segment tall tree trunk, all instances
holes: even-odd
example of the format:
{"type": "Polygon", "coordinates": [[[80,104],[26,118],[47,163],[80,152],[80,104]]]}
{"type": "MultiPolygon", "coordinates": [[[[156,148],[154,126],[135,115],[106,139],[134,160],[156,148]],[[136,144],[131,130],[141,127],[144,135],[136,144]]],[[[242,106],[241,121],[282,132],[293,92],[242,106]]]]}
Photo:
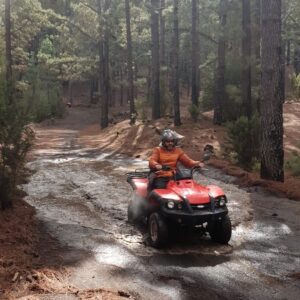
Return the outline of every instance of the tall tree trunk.
{"type": "Polygon", "coordinates": [[[151,90],[152,82],[151,83],[152,79],[151,77],[152,71],[152,67],[149,66],[148,69],[148,74],[146,78],[147,80],[147,102],[150,102],[152,98],[152,88],[151,90]]]}
{"type": "Polygon", "coordinates": [[[214,124],[221,124],[224,118],[223,114],[224,114],[225,90],[225,52],[226,44],[225,33],[225,29],[227,18],[227,12],[228,0],[220,0],[219,12],[220,26],[220,35],[218,43],[218,62],[215,82],[216,86],[215,88],[214,103],[214,119],[213,117],[214,124]]]}
{"type": "Polygon", "coordinates": [[[262,144],[261,142],[261,178],[279,181],[284,181],[284,175],[283,164],[284,160],[283,139],[283,109],[284,93],[283,89],[284,79],[282,68],[283,56],[281,36],[281,0],[262,0],[262,88],[261,119],[262,144]]]}
{"type": "Polygon", "coordinates": [[[103,65],[103,87],[104,89],[102,95],[103,95],[102,102],[102,109],[101,124],[101,128],[106,128],[108,125],[108,116],[109,106],[111,95],[110,77],[109,64],[109,35],[110,35],[108,26],[105,23],[105,28],[103,44],[103,53],[104,51],[103,60],[104,58],[103,65]]]}
{"type": "Polygon", "coordinates": [[[192,24],[191,35],[192,53],[191,60],[192,58],[191,64],[192,68],[191,81],[191,98],[192,104],[198,106],[199,90],[199,36],[198,32],[199,18],[199,13],[198,0],[192,0],[192,24]]]}
{"type": "MultiPolygon", "coordinates": [[[[174,57],[173,53],[173,49],[171,47],[168,52],[169,59],[168,60],[168,69],[167,67],[168,73],[168,78],[169,92],[172,93],[173,93],[173,89],[174,85],[173,80],[174,80],[173,71],[174,62],[173,61],[174,57]]],[[[174,34],[172,34],[171,39],[171,45],[174,45],[174,34]]]]}
{"type": "MultiPolygon", "coordinates": [[[[254,20],[256,20],[252,23],[253,27],[253,52],[255,56],[255,63],[256,67],[255,70],[257,70],[253,75],[253,83],[256,87],[261,85],[261,73],[260,68],[257,67],[260,66],[261,56],[261,0],[256,0],[254,3],[254,20]]],[[[255,108],[259,113],[260,111],[260,105],[261,99],[260,90],[255,100],[255,108]]],[[[254,110],[254,106],[253,104],[253,108],[254,110]]]]}
{"type": "Polygon", "coordinates": [[[151,0],[151,39],[152,43],[151,47],[152,59],[152,90],[153,88],[152,97],[153,97],[152,102],[152,120],[160,118],[161,114],[160,107],[160,72],[159,49],[159,0],[151,0]]]}
{"type": "MultiPolygon", "coordinates": [[[[111,86],[110,93],[111,91],[110,102],[110,107],[115,107],[115,106],[116,102],[115,104],[116,92],[116,88],[113,86],[111,86]]],[[[112,82],[116,79],[114,77],[111,78],[112,82]]]]}
{"type": "Polygon", "coordinates": [[[73,82],[74,81],[70,80],[68,82],[68,101],[72,107],[73,104],[73,82]]]}
{"type": "Polygon", "coordinates": [[[251,87],[251,19],[250,0],[243,0],[242,5],[242,27],[243,31],[242,46],[242,92],[243,110],[245,115],[250,119],[252,115],[251,87]]]}
{"type": "Polygon", "coordinates": [[[166,56],[165,49],[166,25],[164,13],[165,5],[166,5],[165,0],[160,0],[159,20],[160,30],[160,68],[161,72],[160,74],[161,80],[160,78],[161,87],[160,85],[161,92],[160,96],[161,108],[161,115],[165,115],[168,104],[167,94],[168,88],[168,71],[166,67],[166,56]]]}
{"type": "Polygon", "coordinates": [[[90,103],[95,103],[97,102],[95,98],[95,94],[98,90],[97,89],[97,78],[93,76],[90,80],[90,103]]]}
{"type": "Polygon", "coordinates": [[[287,66],[290,66],[291,58],[291,41],[289,38],[287,41],[286,57],[286,62],[287,66]]]}
{"type": "MultiPolygon", "coordinates": [[[[109,29],[106,18],[102,22],[102,9],[101,0],[97,0],[98,8],[99,35],[99,78],[101,97],[101,113],[100,124],[101,128],[106,128],[108,125],[108,114],[110,98],[111,94],[110,92],[109,57],[109,29]]],[[[109,9],[110,1],[106,0],[104,2],[104,7],[103,9],[105,13],[109,9]]]]}
{"type": "MultiPolygon", "coordinates": [[[[13,89],[12,82],[12,57],[11,34],[11,11],[10,0],[5,0],[5,38],[6,46],[5,44],[6,56],[6,89],[5,93],[7,104],[12,105],[13,97],[12,93],[13,89]]],[[[8,178],[7,176],[3,174],[3,170],[1,170],[0,177],[0,209],[6,209],[12,207],[12,202],[9,193],[10,189],[10,185],[12,178],[8,178]]]]}
{"type": "MultiPolygon", "coordinates": [[[[133,67],[134,71],[133,69],[134,73],[134,82],[137,82],[138,78],[138,70],[139,72],[137,61],[134,61],[133,63],[134,69],[133,67]]],[[[138,88],[136,87],[134,87],[134,98],[137,99],[138,97],[138,88]]]]}
{"type": "Polygon", "coordinates": [[[12,103],[13,95],[13,90],[12,83],[13,85],[12,79],[13,81],[12,74],[12,54],[11,33],[11,1],[9,0],[5,0],[5,28],[6,58],[6,95],[8,103],[10,104],[12,103]]]}
{"type": "Polygon", "coordinates": [[[165,61],[165,16],[163,15],[163,11],[165,7],[165,0],[161,0],[160,15],[159,13],[160,21],[160,62],[161,66],[165,66],[166,62],[165,61]]]}
{"type": "Polygon", "coordinates": [[[255,57],[257,62],[260,62],[261,52],[261,0],[256,0],[254,4],[255,5],[254,10],[255,27],[254,32],[254,49],[255,57]]]}
{"type": "Polygon", "coordinates": [[[123,76],[123,71],[121,66],[120,71],[120,83],[121,81],[120,86],[120,106],[123,106],[124,100],[124,91],[123,76]]]}
{"type": "Polygon", "coordinates": [[[127,60],[128,72],[128,76],[129,94],[128,92],[130,107],[130,124],[134,126],[136,119],[136,115],[134,99],[134,85],[133,80],[132,49],[131,31],[130,20],[130,11],[129,0],[125,0],[125,6],[126,22],[126,26],[127,46],[127,60]]]}
{"type": "Polygon", "coordinates": [[[103,24],[101,14],[102,16],[102,9],[101,0],[97,0],[98,19],[99,33],[98,31],[99,38],[98,36],[99,42],[98,40],[99,60],[99,85],[98,89],[99,93],[99,100],[101,109],[100,112],[100,125],[101,127],[102,119],[102,109],[103,95],[104,87],[103,68],[103,64],[104,60],[103,55],[104,57],[103,46],[103,31],[102,33],[103,28],[103,24]]]}
{"type": "Polygon", "coordinates": [[[300,72],[300,48],[299,44],[297,44],[295,45],[294,54],[294,65],[295,73],[297,76],[300,72]]]}
{"type": "Polygon", "coordinates": [[[173,19],[174,17],[174,23],[173,28],[174,34],[173,43],[174,41],[173,48],[173,59],[174,67],[173,74],[174,78],[173,83],[174,84],[173,91],[174,116],[174,125],[176,126],[180,126],[181,124],[180,111],[179,88],[179,39],[178,18],[178,0],[174,0],[174,14],[173,19]]]}

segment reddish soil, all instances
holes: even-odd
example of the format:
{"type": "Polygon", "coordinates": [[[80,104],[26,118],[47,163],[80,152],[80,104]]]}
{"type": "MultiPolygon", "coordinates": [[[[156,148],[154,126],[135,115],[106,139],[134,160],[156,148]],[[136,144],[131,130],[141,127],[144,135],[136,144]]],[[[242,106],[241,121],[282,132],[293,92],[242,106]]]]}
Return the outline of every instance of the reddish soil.
{"type": "Polygon", "coordinates": [[[61,295],[73,295],[78,299],[101,299],[106,300],[110,299],[114,300],[128,298],[128,296],[119,291],[109,291],[100,289],[94,290],[79,290],[75,287],[68,284],[68,273],[67,268],[62,267],[63,263],[60,255],[67,250],[60,247],[57,241],[52,238],[44,232],[42,227],[35,218],[35,209],[21,200],[14,200],[14,208],[0,213],[0,299],[14,299],[35,300],[40,299],[39,295],[56,295],[58,300],[61,295]]]}

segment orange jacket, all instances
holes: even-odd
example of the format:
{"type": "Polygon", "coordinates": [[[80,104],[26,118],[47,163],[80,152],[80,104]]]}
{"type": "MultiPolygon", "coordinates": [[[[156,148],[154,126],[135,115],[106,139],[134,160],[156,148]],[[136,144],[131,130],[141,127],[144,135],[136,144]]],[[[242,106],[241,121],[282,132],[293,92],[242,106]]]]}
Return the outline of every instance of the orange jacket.
{"type": "MultiPolygon", "coordinates": [[[[155,170],[156,165],[166,165],[170,167],[174,170],[176,169],[177,162],[181,162],[185,167],[191,168],[199,164],[199,161],[195,161],[189,158],[184,152],[181,148],[175,147],[173,150],[169,151],[162,147],[155,147],[149,160],[149,165],[150,169],[154,169],[155,170]]],[[[162,170],[156,172],[156,176],[159,177],[169,177],[173,176],[173,171],[162,171],[162,170]]]]}

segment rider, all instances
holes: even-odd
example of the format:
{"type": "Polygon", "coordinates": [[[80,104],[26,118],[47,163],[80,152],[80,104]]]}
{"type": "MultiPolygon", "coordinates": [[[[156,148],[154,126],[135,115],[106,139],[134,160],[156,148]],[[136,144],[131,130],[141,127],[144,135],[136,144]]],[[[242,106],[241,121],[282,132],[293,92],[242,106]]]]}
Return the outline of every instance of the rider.
{"type": "Polygon", "coordinates": [[[199,161],[195,161],[189,158],[180,147],[177,146],[178,140],[178,135],[176,132],[169,129],[165,129],[161,136],[161,142],[159,146],[154,148],[151,156],[149,160],[149,166],[152,171],[155,172],[154,178],[150,188],[166,188],[167,183],[172,177],[176,168],[178,162],[182,163],[185,167],[190,168],[200,166],[198,167],[202,167],[205,165],[199,161]],[[171,168],[171,170],[163,170],[163,164],[171,168]]]}

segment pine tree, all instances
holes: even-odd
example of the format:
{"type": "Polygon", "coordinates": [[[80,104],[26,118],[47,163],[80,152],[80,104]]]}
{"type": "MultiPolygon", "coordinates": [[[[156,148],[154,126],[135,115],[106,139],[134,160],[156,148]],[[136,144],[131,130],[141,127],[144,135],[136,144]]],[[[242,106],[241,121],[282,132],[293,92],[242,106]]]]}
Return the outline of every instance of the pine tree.
{"type": "Polygon", "coordinates": [[[192,58],[191,65],[192,70],[191,73],[191,96],[192,104],[196,106],[198,106],[199,91],[199,35],[198,31],[199,19],[199,13],[198,0],[192,0],[192,22],[191,37],[192,51],[191,60],[192,58]]]}
{"type": "Polygon", "coordinates": [[[179,39],[178,18],[178,0],[174,0],[174,6],[173,35],[174,33],[173,42],[173,65],[174,63],[173,72],[173,76],[174,78],[173,83],[174,85],[173,90],[173,94],[174,116],[174,125],[176,126],[180,126],[181,124],[180,112],[179,85],[179,39]]]}
{"type": "Polygon", "coordinates": [[[261,129],[262,133],[261,150],[261,178],[279,181],[284,181],[284,175],[283,164],[284,160],[283,139],[283,109],[284,93],[283,88],[284,82],[284,78],[282,70],[283,56],[281,36],[281,0],[262,0],[262,28],[261,32],[262,36],[262,91],[261,116],[261,129]]]}
{"type": "Polygon", "coordinates": [[[127,46],[127,57],[128,77],[128,86],[129,84],[128,93],[129,98],[128,100],[130,104],[130,123],[133,125],[135,123],[136,117],[135,107],[134,100],[134,87],[133,80],[132,59],[132,43],[131,36],[130,15],[130,11],[129,0],[125,0],[125,6],[126,22],[126,26],[127,46]]]}
{"type": "Polygon", "coordinates": [[[159,48],[160,50],[159,43],[159,0],[151,0],[151,38],[152,46],[151,44],[152,64],[152,98],[153,96],[152,103],[152,119],[157,119],[161,117],[160,104],[160,69],[159,48]]]}
{"type": "Polygon", "coordinates": [[[225,53],[226,49],[225,28],[227,20],[227,12],[228,0],[220,0],[219,12],[220,26],[220,35],[218,43],[218,62],[216,74],[215,84],[214,107],[214,117],[213,119],[214,123],[219,125],[225,120],[223,115],[224,111],[225,99],[225,53]]]}
{"type": "Polygon", "coordinates": [[[242,27],[243,31],[242,44],[242,94],[244,110],[244,115],[248,117],[248,120],[250,120],[252,115],[252,111],[251,88],[251,19],[250,0],[243,0],[242,5],[242,27]]]}

